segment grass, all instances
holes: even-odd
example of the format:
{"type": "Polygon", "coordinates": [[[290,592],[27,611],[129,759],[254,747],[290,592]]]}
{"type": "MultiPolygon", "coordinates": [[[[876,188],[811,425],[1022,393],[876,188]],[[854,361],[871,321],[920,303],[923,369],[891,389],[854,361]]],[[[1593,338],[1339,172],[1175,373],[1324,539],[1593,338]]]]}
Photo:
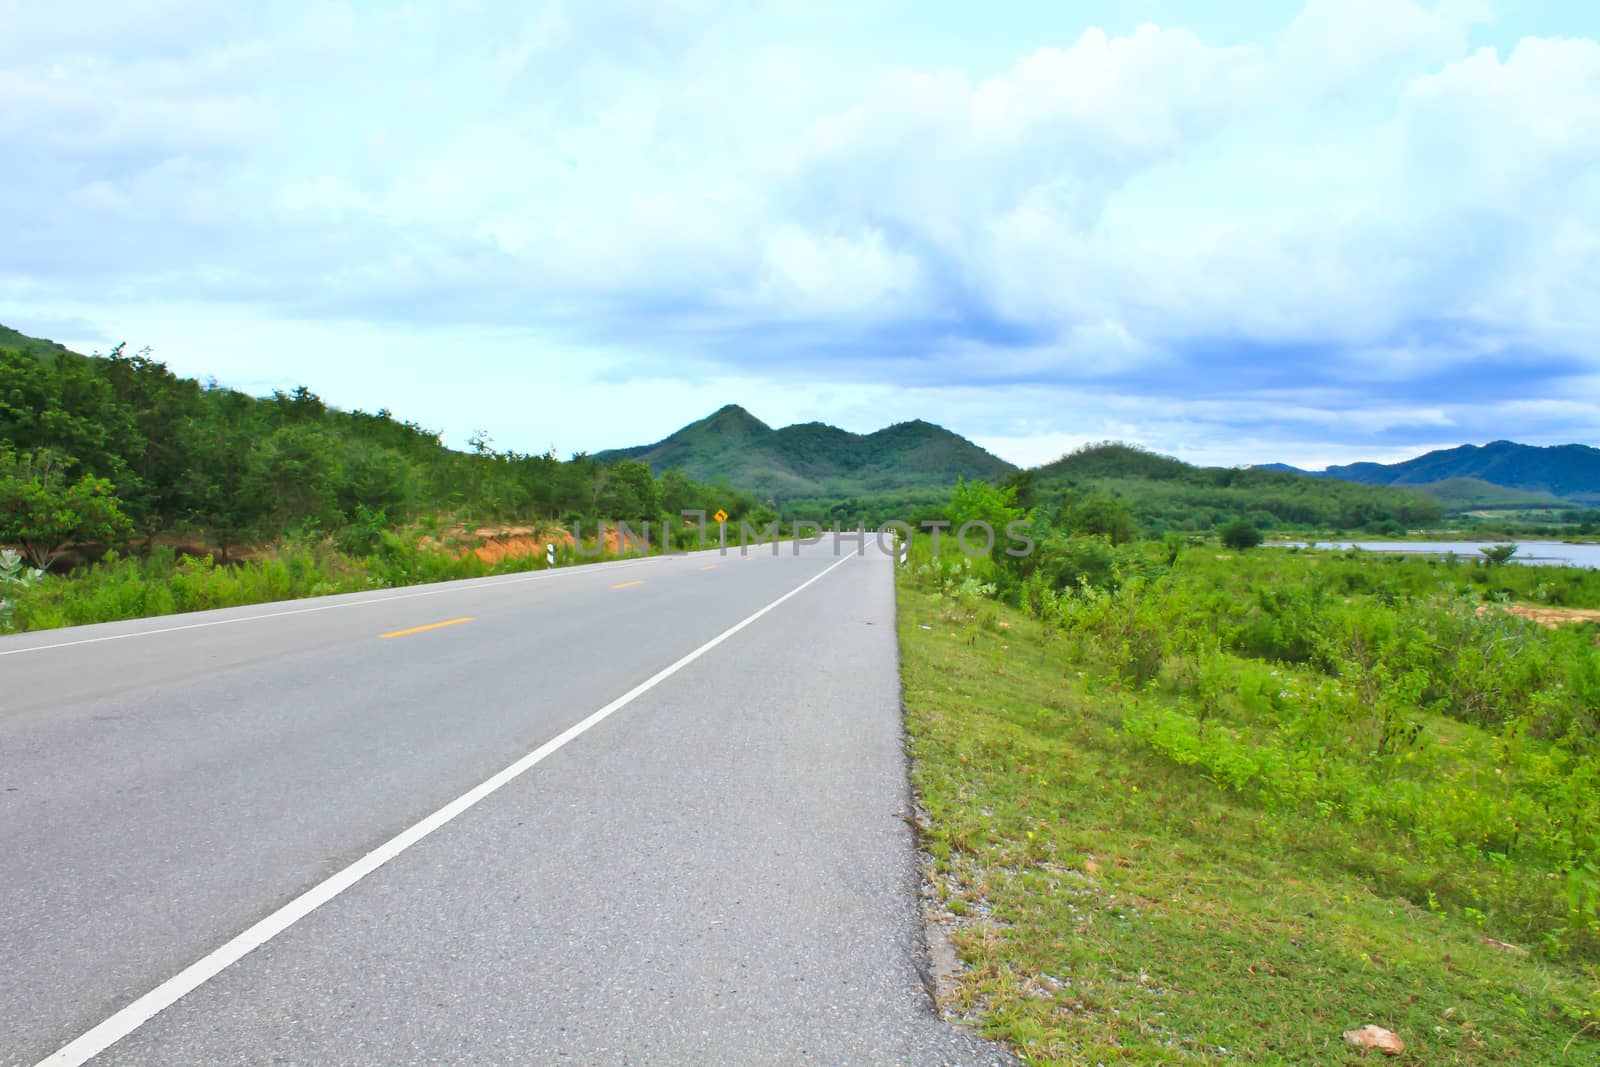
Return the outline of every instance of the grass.
{"type": "Polygon", "coordinates": [[[1384,1058],[1346,1045],[1340,1034],[1372,1022],[1397,1032],[1408,1047],[1394,1062],[1425,1064],[1600,1064],[1600,968],[1580,958],[1554,960],[1488,944],[1501,931],[1386,891],[1372,872],[1407,850],[1393,831],[1298,809],[1265,806],[1149,749],[1124,727],[1131,697],[1114,678],[1065,654],[1062,631],[994,601],[942,594],[909,578],[900,588],[900,630],[907,720],[936,917],[949,925],[966,968],[955,987],[952,1009],[1037,1064],[1361,1063],[1384,1058]]]}
{"type": "MultiPolygon", "coordinates": [[[[196,558],[160,546],[144,556],[121,557],[114,552],[92,565],[82,566],[65,575],[46,575],[25,585],[16,581],[0,584],[8,600],[0,600],[0,634],[124,620],[546,569],[544,552],[529,552],[486,563],[467,550],[474,543],[420,545],[414,531],[400,534],[384,530],[371,545],[338,544],[329,538],[289,540],[265,547],[253,558],[222,565],[209,555],[196,558]]],[[[556,561],[558,568],[607,561],[638,553],[607,549],[592,555],[581,555],[572,544],[558,543],[556,561]]],[[[699,549],[697,541],[673,543],[673,551],[699,549]]],[[[649,551],[657,555],[663,546],[652,537],[649,551]]]]}

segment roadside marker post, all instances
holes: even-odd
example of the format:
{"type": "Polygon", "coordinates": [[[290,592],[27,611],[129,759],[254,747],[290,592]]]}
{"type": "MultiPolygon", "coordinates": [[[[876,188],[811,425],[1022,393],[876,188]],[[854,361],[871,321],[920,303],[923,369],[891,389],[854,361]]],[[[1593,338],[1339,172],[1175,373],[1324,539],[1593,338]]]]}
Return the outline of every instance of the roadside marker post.
{"type": "Polygon", "coordinates": [[[909,562],[909,542],[901,540],[898,547],[899,563],[900,567],[907,567],[909,562]]]}
{"type": "Polygon", "coordinates": [[[556,551],[554,542],[547,544],[546,551],[547,566],[554,569],[556,562],[556,551]]]}

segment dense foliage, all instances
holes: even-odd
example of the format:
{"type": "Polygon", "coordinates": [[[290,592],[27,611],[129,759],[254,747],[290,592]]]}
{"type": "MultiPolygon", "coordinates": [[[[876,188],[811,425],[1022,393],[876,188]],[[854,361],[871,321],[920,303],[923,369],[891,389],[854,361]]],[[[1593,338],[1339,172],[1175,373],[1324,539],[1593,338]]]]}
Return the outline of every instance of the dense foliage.
{"type": "Polygon", "coordinates": [[[86,358],[37,346],[29,351],[0,351],[0,544],[18,545],[35,567],[60,563],[69,547],[119,547],[165,537],[199,541],[225,560],[239,547],[290,535],[334,534],[358,525],[396,527],[421,516],[457,515],[468,522],[508,519],[645,521],[688,508],[727,509],[736,519],[764,512],[748,493],[696,483],[675,470],[656,477],[640,462],[605,463],[580,455],[569,460],[498,450],[480,433],[466,453],[445,448],[437,434],[389,414],[331,409],[306,387],[260,399],[176,376],[146,353],[129,355],[120,347],[104,358],[86,358]]]}

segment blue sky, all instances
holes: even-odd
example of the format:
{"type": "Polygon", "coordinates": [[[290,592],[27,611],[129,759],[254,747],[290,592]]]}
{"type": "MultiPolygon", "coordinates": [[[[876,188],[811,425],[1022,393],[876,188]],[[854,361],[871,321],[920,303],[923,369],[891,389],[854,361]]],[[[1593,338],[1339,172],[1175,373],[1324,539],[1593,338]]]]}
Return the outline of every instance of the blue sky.
{"type": "Polygon", "coordinates": [[[1123,438],[1201,463],[1394,459],[1465,441],[1600,442],[1600,4],[1527,0],[1044,3],[610,2],[222,5],[182,1],[0,3],[0,234],[0,322],[88,349],[147,344],[175,370],[256,392],[306,383],[340,407],[389,408],[459,442],[485,428],[501,447],[566,453],[650,441],[731,401],[775,425],[820,418],[861,432],[917,416],[942,423],[1019,463],[1044,462],[1086,441],[1123,438]]]}

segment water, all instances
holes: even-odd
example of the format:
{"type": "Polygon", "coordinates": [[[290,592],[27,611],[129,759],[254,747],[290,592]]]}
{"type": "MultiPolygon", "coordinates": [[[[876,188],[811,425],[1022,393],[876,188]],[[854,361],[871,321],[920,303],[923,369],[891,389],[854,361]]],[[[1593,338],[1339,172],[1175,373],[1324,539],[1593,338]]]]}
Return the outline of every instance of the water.
{"type": "Polygon", "coordinates": [[[1600,544],[1572,544],[1554,541],[1530,541],[1434,542],[1282,542],[1281,547],[1307,547],[1320,549],[1345,550],[1356,548],[1368,551],[1440,556],[1453,553],[1465,561],[1483,559],[1480,549],[1502,543],[1516,543],[1519,549],[1511,562],[1535,565],[1569,566],[1593,569],[1600,568],[1600,544]]]}

